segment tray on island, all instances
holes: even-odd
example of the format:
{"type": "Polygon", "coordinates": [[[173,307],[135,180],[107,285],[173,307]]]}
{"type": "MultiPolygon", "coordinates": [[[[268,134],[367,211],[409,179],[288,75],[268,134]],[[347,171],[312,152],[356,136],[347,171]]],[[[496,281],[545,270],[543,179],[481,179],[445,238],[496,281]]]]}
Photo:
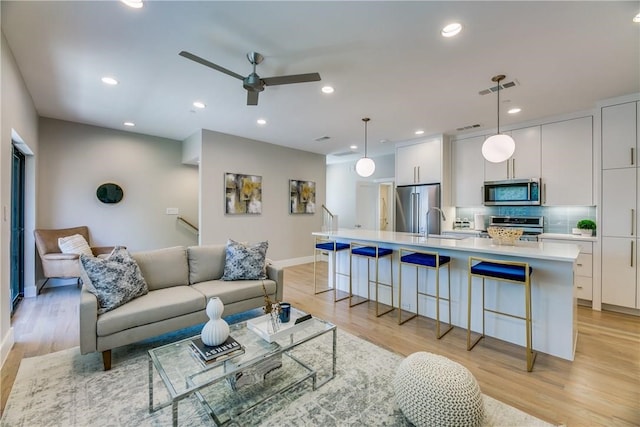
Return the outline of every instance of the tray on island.
{"type": "Polygon", "coordinates": [[[305,328],[313,323],[311,317],[307,320],[296,324],[296,320],[306,315],[307,314],[297,310],[291,310],[290,321],[286,323],[279,323],[280,326],[278,332],[272,332],[269,324],[271,321],[269,314],[252,319],[247,320],[247,328],[255,333],[266,341],[270,343],[280,338],[288,336],[293,333],[305,328]]]}

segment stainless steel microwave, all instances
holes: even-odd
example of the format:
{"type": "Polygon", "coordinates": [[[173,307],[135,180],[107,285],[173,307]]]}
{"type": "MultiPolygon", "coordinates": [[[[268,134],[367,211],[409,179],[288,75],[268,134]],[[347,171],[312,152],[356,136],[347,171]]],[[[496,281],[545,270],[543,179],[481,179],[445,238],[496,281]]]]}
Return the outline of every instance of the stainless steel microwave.
{"type": "Polygon", "coordinates": [[[514,180],[490,181],[486,181],[482,189],[484,205],[488,206],[513,205],[511,206],[541,205],[541,190],[540,179],[512,179],[514,180]]]}

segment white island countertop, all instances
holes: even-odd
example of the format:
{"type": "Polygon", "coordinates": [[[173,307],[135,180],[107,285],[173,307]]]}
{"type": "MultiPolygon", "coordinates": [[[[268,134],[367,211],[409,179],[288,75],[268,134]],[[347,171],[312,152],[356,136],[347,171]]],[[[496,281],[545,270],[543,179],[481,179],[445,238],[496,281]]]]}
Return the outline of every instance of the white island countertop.
{"type": "Polygon", "coordinates": [[[413,233],[358,229],[340,229],[336,231],[313,232],[312,235],[340,239],[377,243],[381,244],[404,245],[419,247],[465,251],[544,260],[575,262],[580,252],[579,246],[575,244],[566,244],[551,242],[544,242],[516,241],[514,246],[493,244],[493,239],[472,237],[464,238],[442,238],[432,237],[426,238],[422,235],[413,233]]]}

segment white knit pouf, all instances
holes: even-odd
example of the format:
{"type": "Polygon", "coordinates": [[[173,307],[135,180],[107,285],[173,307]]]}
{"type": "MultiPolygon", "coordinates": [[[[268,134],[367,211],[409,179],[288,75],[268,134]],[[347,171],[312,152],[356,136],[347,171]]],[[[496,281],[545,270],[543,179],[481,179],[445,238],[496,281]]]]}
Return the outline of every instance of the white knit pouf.
{"type": "Polygon", "coordinates": [[[406,418],[416,426],[479,426],[482,422],[484,415],[484,409],[482,396],[479,385],[469,370],[463,366],[445,357],[425,352],[418,352],[412,354],[402,361],[396,373],[394,380],[395,397],[398,405],[406,418]]]}

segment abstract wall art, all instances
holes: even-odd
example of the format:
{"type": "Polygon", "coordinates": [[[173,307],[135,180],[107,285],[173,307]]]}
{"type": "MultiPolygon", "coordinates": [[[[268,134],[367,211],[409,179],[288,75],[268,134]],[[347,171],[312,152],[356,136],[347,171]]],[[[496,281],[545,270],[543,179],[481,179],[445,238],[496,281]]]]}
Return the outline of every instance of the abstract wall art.
{"type": "Polygon", "coordinates": [[[290,196],[290,214],[311,214],[315,213],[316,195],[316,185],[314,181],[290,180],[289,182],[290,196]]]}
{"type": "Polygon", "coordinates": [[[261,214],[262,210],[262,176],[240,174],[236,173],[225,173],[224,180],[225,184],[225,214],[233,215],[236,214],[261,214]]]}

